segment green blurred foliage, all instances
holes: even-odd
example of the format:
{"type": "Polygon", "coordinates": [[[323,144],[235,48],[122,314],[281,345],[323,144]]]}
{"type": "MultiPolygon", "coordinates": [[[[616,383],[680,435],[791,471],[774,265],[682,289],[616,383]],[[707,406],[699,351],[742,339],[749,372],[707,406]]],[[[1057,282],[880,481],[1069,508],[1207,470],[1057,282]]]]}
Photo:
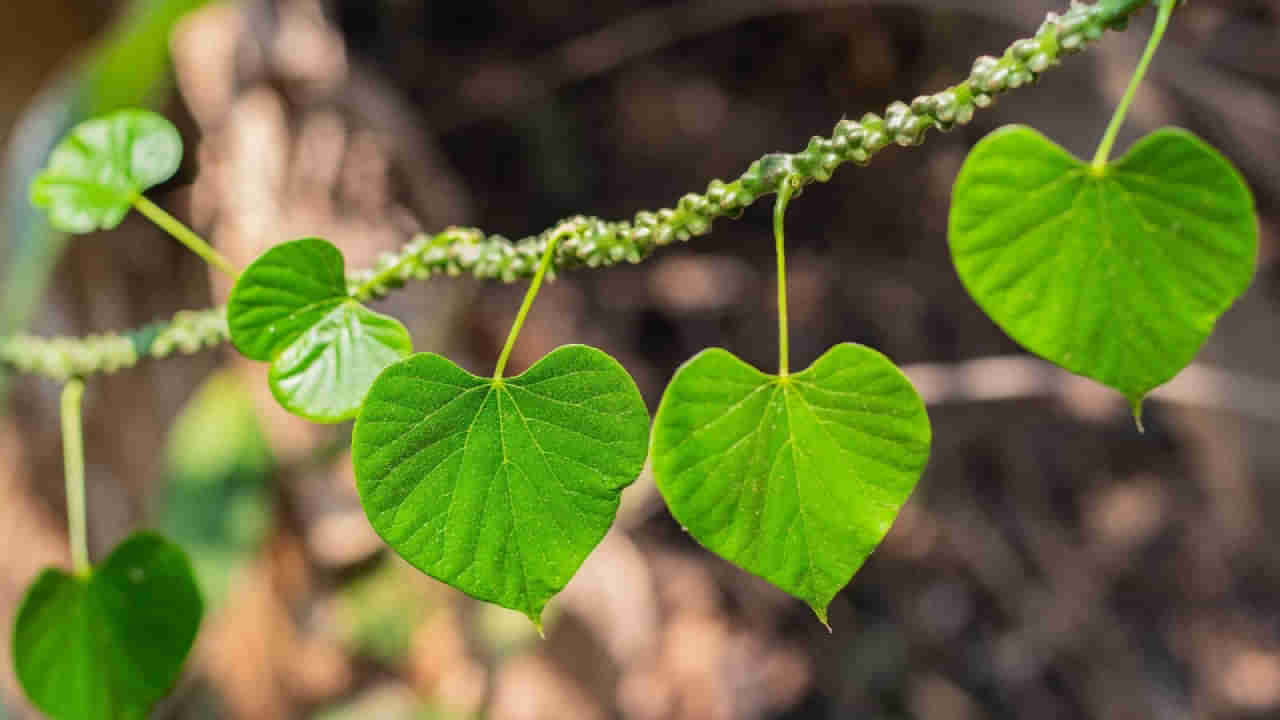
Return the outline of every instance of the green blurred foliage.
{"type": "Polygon", "coordinates": [[[240,378],[228,370],[215,373],[195,392],[170,429],[166,450],[168,478],[154,508],[155,526],[188,552],[211,609],[220,605],[237,571],[250,561],[269,530],[273,505],[268,483],[274,464],[250,395],[240,378]]]}
{"type": "Polygon", "coordinates": [[[343,644],[351,651],[389,665],[402,664],[408,656],[413,632],[430,614],[435,606],[429,590],[429,582],[419,572],[397,557],[385,555],[373,568],[340,588],[337,605],[337,621],[343,644]]]}
{"type": "Polygon", "coordinates": [[[82,108],[85,117],[92,117],[105,112],[140,105],[155,105],[164,101],[173,85],[169,70],[169,39],[173,28],[183,15],[205,4],[209,0],[134,0],[118,22],[83,67],[82,108]]]}

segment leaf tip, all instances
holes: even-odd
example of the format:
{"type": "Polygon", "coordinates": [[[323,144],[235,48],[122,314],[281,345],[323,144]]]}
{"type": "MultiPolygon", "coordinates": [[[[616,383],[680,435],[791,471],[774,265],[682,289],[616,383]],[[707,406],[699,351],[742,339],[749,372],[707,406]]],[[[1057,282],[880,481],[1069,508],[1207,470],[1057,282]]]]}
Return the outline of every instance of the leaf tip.
{"type": "Polygon", "coordinates": [[[827,606],[811,605],[810,606],[820,623],[825,627],[829,634],[833,634],[833,629],[829,621],[828,614],[828,610],[827,606]]]}

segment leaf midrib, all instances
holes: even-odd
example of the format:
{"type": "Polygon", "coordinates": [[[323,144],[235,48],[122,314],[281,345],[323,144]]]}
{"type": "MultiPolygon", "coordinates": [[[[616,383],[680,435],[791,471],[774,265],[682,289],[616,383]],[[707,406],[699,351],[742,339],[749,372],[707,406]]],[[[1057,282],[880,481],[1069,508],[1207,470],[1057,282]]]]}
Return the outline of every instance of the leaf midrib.
{"type": "MultiPolygon", "coordinates": [[[[779,457],[788,448],[791,455],[791,466],[792,474],[791,483],[800,522],[799,527],[806,553],[807,567],[804,576],[810,597],[815,597],[817,593],[815,583],[815,564],[813,554],[812,536],[808,530],[809,520],[806,515],[805,502],[801,496],[799,471],[796,460],[797,445],[791,408],[791,394],[799,392],[790,386],[790,382],[774,376],[770,378],[776,389],[774,393],[781,392],[786,420],[786,440],[778,452],[779,457]]],[[[768,473],[772,474],[772,465],[768,473]]]]}

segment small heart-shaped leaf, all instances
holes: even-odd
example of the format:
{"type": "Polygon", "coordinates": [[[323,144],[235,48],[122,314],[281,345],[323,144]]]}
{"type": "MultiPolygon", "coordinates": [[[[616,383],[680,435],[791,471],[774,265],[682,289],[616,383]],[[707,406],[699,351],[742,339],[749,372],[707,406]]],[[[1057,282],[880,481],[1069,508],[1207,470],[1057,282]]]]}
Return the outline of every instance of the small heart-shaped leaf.
{"type": "Polygon", "coordinates": [[[706,548],[808,603],[825,624],[828,604],[880,543],[915,486],[929,456],[932,432],[924,405],[907,378],[882,354],[858,344],[836,345],[805,371],[781,377],[762,373],[721,348],[703,351],[680,368],[665,392],[655,419],[652,451],[654,478],[674,517],[706,548]]]}
{"type": "Polygon", "coordinates": [[[51,223],[58,230],[80,234],[116,227],[128,212],[135,198],[144,191],[169,179],[179,168],[183,151],[181,136],[170,122],[156,113],[140,110],[122,110],[78,124],[54,149],[47,167],[31,183],[31,201],[35,206],[46,209],[51,223]]]}
{"type": "Polygon", "coordinates": [[[325,239],[307,238],[278,245],[262,255],[241,274],[229,298],[227,317],[232,342],[241,353],[253,359],[270,362],[269,385],[280,404],[293,413],[317,422],[336,422],[355,418],[370,386],[381,370],[412,353],[412,338],[399,321],[366,308],[348,295],[342,253],[325,239]]]}
{"type": "Polygon", "coordinates": [[[130,537],[87,577],[72,576],[58,569],[46,569],[29,589],[17,614],[13,636],[14,668],[25,691],[34,704],[56,720],[140,720],[147,717],[152,706],[169,692],[176,680],[197,633],[204,608],[188,560],[180,549],[155,534],[142,532],[130,537]]]}
{"type": "Polygon", "coordinates": [[[648,413],[634,381],[612,357],[596,349],[578,345],[558,348],[517,377],[498,380],[474,376],[437,354],[419,354],[389,367],[374,383],[354,428],[353,456],[359,494],[371,525],[391,547],[420,570],[477,598],[525,613],[537,625],[546,602],[564,587],[614,521],[622,490],[633,482],[643,468],[648,442],[648,413]]]}
{"type": "Polygon", "coordinates": [[[1145,395],[1187,366],[1210,334],[1217,319],[1249,286],[1257,260],[1258,224],[1253,198],[1243,179],[1225,158],[1190,133],[1172,129],[1159,130],[1135,144],[1128,154],[1099,173],[1035,131],[1017,126],[995,131],[973,149],[956,182],[950,218],[950,248],[961,279],[980,306],[1013,339],[1036,354],[1075,373],[1088,376],[1124,393],[1137,409],[1145,395]]]}

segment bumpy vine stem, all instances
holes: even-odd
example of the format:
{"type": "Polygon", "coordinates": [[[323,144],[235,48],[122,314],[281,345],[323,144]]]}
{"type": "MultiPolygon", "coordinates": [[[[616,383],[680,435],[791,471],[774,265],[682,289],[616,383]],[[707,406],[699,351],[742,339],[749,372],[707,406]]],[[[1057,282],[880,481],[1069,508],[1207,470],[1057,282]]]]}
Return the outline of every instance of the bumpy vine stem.
{"type": "Polygon", "coordinates": [[[48,338],[30,335],[15,335],[0,342],[0,365],[21,373],[36,374],[62,381],[72,378],[111,373],[136,366],[144,357],[163,358],[175,353],[192,354],[218,345],[229,339],[224,306],[200,311],[181,311],[170,319],[127,332],[92,335],[81,338],[63,337],[48,338]]]}
{"type": "Polygon", "coordinates": [[[1110,28],[1122,29],[1130,16],[1149,5],[1154,0],[1102,0],[1098,4],[1098,10],[1101,20],[1110,28]]]}
{"type": "MultiPolygon", "coordinates": [[[[1028,85],[1066,56],[1079,53],[1109,30],[1124,30],[1130,17],[1150,4],[1152,0],[1104,0],[1091,6],[1076,2],[1063,14],[1050,13],[1033,37],[1015,41],[1000,58],[978,57],[966,81],[932,95],[890,105],[883,116],[869,112],[859,120],[841,119],[830,137],[814,137],[803,151],[765,155],[733,182],[712,181],[704,194],[688,193],[672,208],[637,213],[633,220],[612,222],[585,216],[572,217],[539,234],[516,242],[472,228],[450,228],[434,235],[417,235],[398,252],[384,254],[373,269],[352,273],[348,279],[350,294],[362,301],[383,297],[409,280],[465,273],[509,283],[534,275],[554,233],[561,236],[549,258],[549,271],[640,262],[657,248],[707,234],[716,218],[735,217],[763,196],[777,192],[784,179],[793,177],[798,186],[829,180],[835,170],[848,162],[863,165],[888,145],[914,146],[923,143],[930,128],[944,130],[969,123],[977,109],[988,107],[998,94],[1028,85]]],[[[143,330],[125,334],[46,340],[19,335],[0,342],[0,365],[57,378],[113,371],[136,365],[142,357],[167,355],[175,346],[134,342],[143,330]]],[[[179,349],[206,347],[227,339],[222,308],[176,318],[187,323],[198,321],[199,328],[183,327],[179,332],[191,342],[179,349]]],[[[148,332],[165,334],[166,326],[148,332]]]]}

